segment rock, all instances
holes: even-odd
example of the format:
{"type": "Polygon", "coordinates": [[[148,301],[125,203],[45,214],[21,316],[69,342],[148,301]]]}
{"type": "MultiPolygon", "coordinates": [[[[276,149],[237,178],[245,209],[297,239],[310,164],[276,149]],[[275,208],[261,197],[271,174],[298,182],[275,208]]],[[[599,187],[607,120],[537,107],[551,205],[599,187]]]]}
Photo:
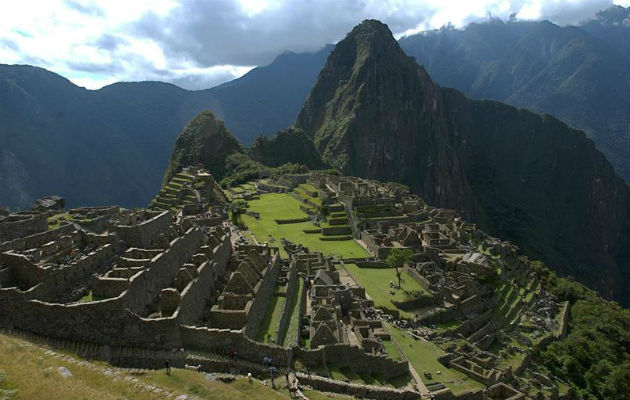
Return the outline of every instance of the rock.
{"type": "Polygon", "coordinates": [[[73,375],[67,367],[61,366],[62,367],[58,367],[57,370],[58,374],[64,378],[74,377],[73,376],[73,375]]]}
{"type": "Polygon", "coordinates": [[[183,394],[178,396],[174,399],[177,400],[186,400],[188,399],[187,395],[183,394]]]}

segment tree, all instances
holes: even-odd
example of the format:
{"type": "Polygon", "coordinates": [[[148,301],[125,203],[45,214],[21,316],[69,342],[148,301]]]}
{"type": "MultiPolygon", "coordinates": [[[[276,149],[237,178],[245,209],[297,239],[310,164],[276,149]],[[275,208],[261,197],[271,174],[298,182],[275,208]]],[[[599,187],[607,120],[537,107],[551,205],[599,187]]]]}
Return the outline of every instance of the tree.
{"type": "Polygon", "coordinates": [[[247,202],[241,199],[237,199],[228,205],[228,210],[230,214],[230,218],[233,224],[240,225],[241,216],[246,210],[248,206],[247,202]]]}
{"type": "Polygon", "coordinates": [[[412,251],[409,249],[397,248],[393,248],[389,254],[386,259],[387,264],[397,269],[396,270],[396,274],[398,281],[398,285],[401,286],[402,280],[402,274],[404,265],[410,262],[413,255],[412,251]]]}

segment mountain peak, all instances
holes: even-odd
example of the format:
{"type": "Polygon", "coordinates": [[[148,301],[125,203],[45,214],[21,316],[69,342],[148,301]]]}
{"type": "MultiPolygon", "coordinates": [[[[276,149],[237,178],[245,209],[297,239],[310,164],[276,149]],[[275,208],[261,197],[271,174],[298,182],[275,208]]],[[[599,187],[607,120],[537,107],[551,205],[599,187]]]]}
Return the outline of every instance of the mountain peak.
{"type": "Polygon", "coordinates": [[[441,204],[447,197],[461,199],[462,203],[469,197],[469,191],[463,181],[457,158],[448,147],[445,121],[439,87],[432,82],[426,71],[403,52],[387,26],[377,20],[366,20],[355,28],[335,47],[299,115],[296,123],[313,141],[325,161],[346,174],[385,180],[404,180],[416,189],[439,186],[439,180],[453,182],[427,198],[435,204],[441,204]]]}
{"type": "Polygon", "coordinates": [[[164,182],[168,182],[175,174],[185,166],[201,164],[213,174],[217,180],[221,180],[225,173],[225,160],[227,156],[236,153],[242,153],[243,149],[235,138],[225,127],[223,122],[214,116],[210,110],[204,110],[185,126],[178,136],[169,164],[164,177],[164,182]]]}
{"type": "Polygon", "coordinates": [[[356,26],[349,32],[347,36],[351,36],[372,35],[376,33],[385,35],[393,38],[393,36],[387,25],[378,20],[374,19],[366,19],[356,26]]]}
{"type": "Polygon", "coordinates": [[[387,25],[377,20],[371,19],[367,19],[360,24],[353,28],[353,30],[347,34],[346,38],[342,41],[346,46],[351,45],[356,46],[356,54],[358,58],[376,57],[386,56],[400,58],[408,58],[400,48],[396,40],[387,25]]]}

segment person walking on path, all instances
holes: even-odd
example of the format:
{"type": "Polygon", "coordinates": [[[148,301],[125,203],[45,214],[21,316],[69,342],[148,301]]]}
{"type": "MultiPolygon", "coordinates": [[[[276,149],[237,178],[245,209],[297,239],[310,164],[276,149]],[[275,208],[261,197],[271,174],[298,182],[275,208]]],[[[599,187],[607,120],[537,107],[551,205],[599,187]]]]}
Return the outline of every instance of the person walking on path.
{"type": "Polygon", "coordinates": [[[170,364],[168,360],[165,361],[165,366],[166,374],[170,376],[171,372],[171,369],[170,364]]]}

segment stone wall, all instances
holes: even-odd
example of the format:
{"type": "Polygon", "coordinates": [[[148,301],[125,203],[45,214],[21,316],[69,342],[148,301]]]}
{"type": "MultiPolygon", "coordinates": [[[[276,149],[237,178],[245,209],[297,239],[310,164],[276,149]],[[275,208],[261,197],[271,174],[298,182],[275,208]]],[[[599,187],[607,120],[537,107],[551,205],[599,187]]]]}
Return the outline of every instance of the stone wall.
{"type": "Polygon", "coordinates": [[[129,286],[130,279],[125,278],[121,278],[103,277],[105,278],[94,279],[90,284],[92,291],[93,296],[100,298],[112,298],[120,296],[129,286]]]}
{"type": "Polygon", "coordinates": [[[3,287],[11,286],[14,284],[13,281],[13,275],[12,271],[8,268],[5,268],[1,266],[1,261],[0,263],[0,288],[3,287]]]}
{"type": "Polygon", "coordinates": [[[399,302],[394,300],[392,302],[396,307],[402,310],[416,310],[422,307],[430,305],[435,303],[434,298],[428,295],[422,295],[419,297],[399,302]]]}
{"type": "Polygon", "coordinates": [[[0,244],[0,252],[11,250],[22,250],[41,247],[44,244],[57,239],[58,237],[72,233],[76,228],[71,224],[65,224],[67,225],[62,225],[58,228],[27,236],[0,244]]]}
{"type": "Polygon", "coordinates": [[[347,235],[352,233],[350,228],[347,226],[332,226],[330,227],[326,227],[322,228],[322,235],[328,236],[339,235],[347,235]]]}
{"type": "Polygon", "coordinates": [[[183,237],[172,240],[170,248],[152,259],[149,267],[133,276],[129,281],[129,288],[120,295],[110,299],[85,303],[63,304],[48,303],[37,300],[29,300],[28,292],[24,292],[14,289],[0,289],[0,325],[12,328],[16,328],[51,337],[117,346],[132,346],[152,348],[170,348],[180,346],[179,329],[176,318],[147,319],[141,318],[135,313],[142,311],[146,305],[156,297],[160,289],[169,285],[182,264],[191,258],[197,251],[202,243],[203,234],[198,228],[190,228],[183,237]]]}
{"type": "Polygon", "coordinates": [[[298,348],[294,349],[294,356],[299,359],[303,364],[313,366],[325,364],[333,364],[340,367],[348,367],[363,373],[378,375],[386,379],[400,376],[409,373],[409,370],[407,362],[396,361],[384,355],[374,355],[365,353],[362,349],[344,344],[332,344],[315,349],[305,350],[298,348]]]}
{"type": "Polygon", "coordinates": [[[213,249],[210,260],[201,264],[198,269],[198,276],[189,283],[185,289],[181,293],[182,297],[179,307],[175,314],[177,320],[179,324],[190,324],[196,321],[203,313],[208,299],[211,294],[217,280],[225,273],[231,252],[231,244],[228,236],[224,236],[221,244],[213,249]]]}
{"type": "Polygon", "coordinates": [[[168,232],[172,222],[172,217],[169,211],[165,211],[153,217],[136,225],[127,226],[123,225],[119,225],[115,227],[116,232],[119,234],[120,238],[126,242],[130,247],[149,248],[157,235],[164,232],[168,232]]]}
{"type": "Polygon", "coordinates": [[[30,288],[37,286],[31,293],[33,297],[43,301],[50,301],[58,296],[66,293],[89,278],[95,271],[112,262],[115,255],[115,247],[111,244],[106,244],[93,251],[84,255],[67,265],[57,265],[53,267],[42,267],[33,263],[27,256],[9,251],[0,254],[0,263],[7,267],[10,272],[14,284],[30,288]]]}
{"type": "Polygon", "coordinates": [[[211,227],[221,225],[221,224],[224,220],[224,218],[220,215],[212,215],[208,217],[199,217],[195,219],[195,223],[199,225],[200,226],[204,226],[211,227]]]}
{"type": "Polygon", "coordinates": [[[421,274],[414,268],[409,268],[407,267],[406,269],[410,276],[421,286],[426,290],[430,290],[431,286],[430,282],[421,274]]]}
{"type": "Polygon", "coordinates": [[[383,400],[398,399],[402,400],[421,399],[420,393],[406,389],[396,389],[384,386],[379,386],[352,384],[337,380],[330,379],[314,375],[309,375],[301,373],[296,374],[300,383],[310,386],[314,389],[325,392],[343,393],[347,395],[355,396],[361,398],[367,398],[377,400],[383,400]]]}
{"type": "Polygon", "coordinates": [[[44,285],[48,294],[47,298],[40,297],[39,300],[52,300],[53,297],[61,295],[70,291],[82,282],[84,282],[96,271],[107,265],[112,263],[116,253],[114,244],[105,244],[68,265],[64,265],[46,273],[45,276],[44,285]]]}
{"type": "Polygon", "coordinates": [[[361,261],[354,263],[360,268],[391,268],[386,262],[380,261],[361,261]]]}
{"type": "Polygon", "coordinates": [[[261,363],[263,357],[268,356],[272,358],[276,366],[282,367],[286,367],[290,365],[292,354],[292,350],[272,345],[267,345],[254,341],[247,337],[240,331],[221,329],[214,329],[201,327],[181,326],[180,331],[182,343],[185,348],[199,349],[218,354],[225,354],[231,349],[235,350],[238,354],[239,359],[242,359],[257,363],[261,363]]]}
{"type": "Polygon", "coordinates": [[[82,228],[90,231],[99,233],[104,231],[110,227],[111,221],[111,215],[103,215],[92,219],[77,221],[75,222],[82,228]]]}
{"type": "Polygon", "coordinates": [[[134,275],[129,281],[129,287],[125,293],[125,306],[133,312],[138,313],[142,312],[147,304],[157,297],[161,288],[169,286],[180,267],[192,257],[198,251],[202,244],[203,240],[203,232],[197,228],[190,228],[184,236],[174,239],[167,250],[152,258],[146,269],[141,273],[134,275]]]}
{"type": "Polygon", "coordinates": [[[177,348],[181,345],[177,323],[172,317],[152,320],[142,318],[124,309],[124,300],[122,296],[116,298],[93,302],[66,304],[47,303],[36,300],[25,300],[22,293],[15,291],[0,290],[0,326],[7,328],[24,330],[49,337],[104,345],[152,348],[177,348]]]}
{"type": "Polygon", "coordinates": [[[25,236],[46,231],[48,227],[46,214],[14,214],[0,218],[0,242],[9,241],[25,236]]]}

